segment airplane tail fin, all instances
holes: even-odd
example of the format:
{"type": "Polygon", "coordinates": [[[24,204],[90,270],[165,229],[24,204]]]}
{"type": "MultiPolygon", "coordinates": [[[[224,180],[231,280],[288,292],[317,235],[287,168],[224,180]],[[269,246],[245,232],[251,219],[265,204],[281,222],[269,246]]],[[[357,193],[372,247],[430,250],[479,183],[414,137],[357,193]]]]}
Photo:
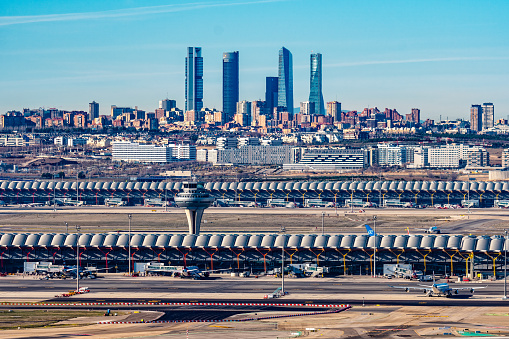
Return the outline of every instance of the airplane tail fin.
{"type": "Polygon", "coordinates": [[[366,224],[365,226],[368,234],[370,236],[375,236],[375,232],[373,230],[370,226],[366,224]]]}
{"type": "Polygon", "coordinates": [[[434,271],[433,272],[433,284],[437,283],[436,282],[434,271]]]}

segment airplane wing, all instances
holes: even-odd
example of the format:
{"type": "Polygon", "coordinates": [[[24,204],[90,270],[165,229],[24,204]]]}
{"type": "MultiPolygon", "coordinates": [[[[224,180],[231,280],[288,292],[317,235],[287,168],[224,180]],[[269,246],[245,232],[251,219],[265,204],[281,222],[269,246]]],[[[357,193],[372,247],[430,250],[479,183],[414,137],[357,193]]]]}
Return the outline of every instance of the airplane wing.
{"type": "Polygon", "coordinates": [[[412,289],[416,290],[420,290],[420,291],[424,290],[428,292],[433,290],[431,286],[418,285],[423,287],[409,286],[395,286],[389,285],[389,287],[399,289],[403,289],[408,292],[408,291],[412,289]]]}
{"type": "Polygon", "coordinates": [[[450,286],[451,290],[468,290],[472,292],[476,290],[477,289],[481,289],[489,287],[486,285],[487,286],[471,287],[463,287],[457,288],[450,286]]]}

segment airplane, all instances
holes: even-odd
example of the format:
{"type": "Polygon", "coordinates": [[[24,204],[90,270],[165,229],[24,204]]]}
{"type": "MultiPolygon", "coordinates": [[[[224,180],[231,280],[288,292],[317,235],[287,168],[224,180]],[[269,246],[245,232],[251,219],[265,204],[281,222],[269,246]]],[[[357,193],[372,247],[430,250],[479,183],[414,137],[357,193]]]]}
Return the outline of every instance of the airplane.
{"type": "Polygon", "coordinates": [[[75,279],[77,274],[75,273],[78,271],[80,279],[96,279],[98,271],[105,270],[109,269],[98,269],[94,267],[88,268],[79,267],[79,269],[77,270],[76,266],[53,266],[48,268],[38,269],[35,271],[39,274],[46,274],[42,279],[46,279],[46,280],[55,278],[58,279],[66,279],[68,278],[75,279]]]}
{"type": "Polygon", "coordinates": [[[486,288],[488,286],[474,287],[465,287],[453,288],[447,283],[441,283],[437,284],[435,280],[435,276],[433,275],[433,285],[418,285],[422,287],[408,286],[393,286],[389,285],[389,287],[394,288],[405,289],[406,292],[408,292],[412,289],[418,290],[422,290],[428,297],[437,296],[452,297],[454,293],[455,295],[458,294],[460,290],[469,290],[473,294],[476,289],[486,288]]]}
{"type": "Polygon", "coordinates": [[[196,280],[206,278],[208,278],[212,272],[218,272],[227,270],[231,270],[229,269],[206,270],[202,270],[195,266],[186,266],[188,267],[180,266],[165,266],[155,264],[157,265],[149,265],[146,269],[146,273],[155,273],[165,275],[171,275],[175,277],[187,278],[191,278],[196,280]]]}
{"type": "Polygon", "coordinates": [[[365,226],[368,234],[370,236],[374,236],[376,235],[374,231],[370,226],[366,224],[365,226]]]}

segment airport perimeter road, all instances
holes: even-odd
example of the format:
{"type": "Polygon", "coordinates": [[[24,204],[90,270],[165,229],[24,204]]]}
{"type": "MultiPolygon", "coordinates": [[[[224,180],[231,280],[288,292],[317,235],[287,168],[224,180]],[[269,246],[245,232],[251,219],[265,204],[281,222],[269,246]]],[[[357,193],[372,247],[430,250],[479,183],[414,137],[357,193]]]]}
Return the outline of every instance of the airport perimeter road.
{"type": "Polygon", "coordinates": [[[76,280],[39,280],[32,277],[18,278],[5,277],[0,279],[0,301],[38,301],[47,300],[69,302],[83,301],[104,303],[109,302],[257,302],[332,304],[373,305],[380,304],[386,305],[487,306],[503,306],[509,303],[501,300],[503,286],[501,282],[449,284],[453,287],[488,287],[476,291],[473,295],[468,291],[461,291],[452,298],[436,297],[428,297],[421,291],[406,292],[402,289],[393,289],[388,285],[416,286],[432,284],[429,282],[417,282],[400,279],[391,279],[362,277],[285,279],[285,289],[291,294],[281,299],[263,299],[264,295],[269,294],[282,285],[279,279],[265,277],[257,279],[253,277],[245,278],[235,278],[227,277],[208,280],[196,280],[165,277],[148,277],[131,278],[117,277],[83,280],[79,285],[88,287],[92,292],[68,298],[55,298],[56,295],[75,289],[76,280]]]}

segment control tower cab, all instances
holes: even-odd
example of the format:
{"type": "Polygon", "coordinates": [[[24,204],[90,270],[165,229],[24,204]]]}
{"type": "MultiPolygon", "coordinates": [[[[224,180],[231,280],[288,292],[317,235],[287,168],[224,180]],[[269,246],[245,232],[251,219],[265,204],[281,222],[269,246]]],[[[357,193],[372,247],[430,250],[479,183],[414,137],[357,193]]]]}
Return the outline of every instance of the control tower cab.
{"type": "Polygon", "coordinates": [[[181,208],[185,208],[186,215],[188,220],[189,230],[189,234],[199,234],[201,221],[204,210],[210,206],[214,201],[215,199],[209,195],[209,193],[205,190],[204,183],[192,181],[194,182],[183,182],[182,186],[183,190],[176,195],[174,199],[175,203],[181,208]]]}

